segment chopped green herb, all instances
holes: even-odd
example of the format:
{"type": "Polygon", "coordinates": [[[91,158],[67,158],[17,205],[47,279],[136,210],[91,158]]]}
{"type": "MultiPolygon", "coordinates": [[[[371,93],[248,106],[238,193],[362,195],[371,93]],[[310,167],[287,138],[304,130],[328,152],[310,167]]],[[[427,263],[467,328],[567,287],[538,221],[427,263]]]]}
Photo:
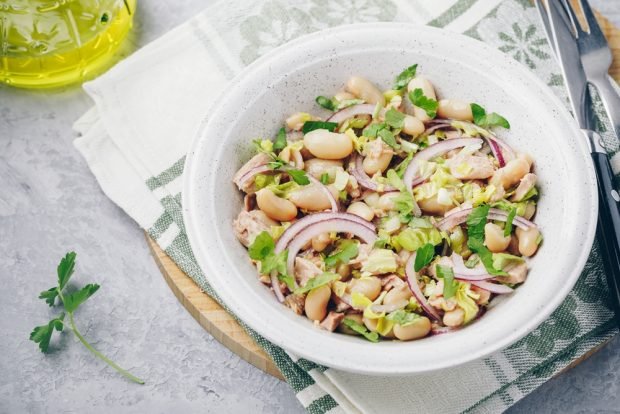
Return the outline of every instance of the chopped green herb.
{"type": "Polygon", "coordinates": [[[261,274],[268,274],[272,271],[276,271],[282,275],[286,275],[287,271],[286,262],[288,254],[288,249],[278,254],[275,253],[275,243],[272,237],[267,231],[263,231],[258,235],[248,249],[250,257],[254,260],[261,262],[261,274]]]}
{"type": "Polygon", "coordinates": [[[349,261],[358,255],[358,244],[351,240],[342,240],[339,244],[337,250],[329,256],[324,259],[324,262],[327,267],[335,267],[339,263],[348,264],[349,261]]]}
{"type": "Polygon", "coordinates": [[[386,124],[382,123],[374,123],[376,124],[371,124],[367,127],[364,130],[362,134],[364,136],[373,138],[378,136],[379,131],[384,129],[386,128],[386,124]]]}
{"type": "Polygon", "coordinates": [[[329,182],[329,175],[326,171],[325,173],[321,174],[320,178],[320,182],[325,185],[327,185],[329,182]]]}
{"type": "Polygon", "coordinates": [[[517,212],[516,208],[512,208],[509,213],[507,217],[506,223],[504,229],[504,237],[506,237],[510,236],[512,232],[513,222],[517,212]]]}
{"type": "Polygon", "coordinates": [[[422,88],[417,88],[409,93],[409,98],[412,104],[424,110],[430,118],[435,118],[438,106],[438,102],[436,100],[426,97],[423,92],[422,88]]]}
{"type": "Polygon", "coordinates": [[[279,151],[285,148],[287,144],[286,133],[285,129],[284,128],[280,128],[278,132],[274,141],[273,148],[275,151],[279,151]]]}
{"type": "Polygon", "coordinates": [[[350,318],[346,318],[341,322],[347,327],[361,335],[362,335],[368,340],[372,342],[379,342],[379,336],[377,332],[372,332],[368,330],[365,326],[360,324],[354,320],[350,318]]]}
{"type": "Polygon", "coordinates": [[[417,68],[417,64],[408,67],[396,77],[393,89],[398,90],[404,89],[415,76],[417,68]]]}
{"type": "Polygon", "coordinates": [[[378,131],[378,136],[389,146],[394,149],[398,149],[398,145],[395,137],[394,134],[387,129],[382,129],[378,131]]]}
{"type": "Polygon", "coordinates": [[[325,272],[321,274],[316,276],[309,279],[303,287],[298,288],[293,292],[296,294],[303,294],[336,280],[339,280],[341,276],[338,274],[329,272],[325,272]]]}
{"type": "Polygon", "coordinates": [[[399,129],[403,128],[405,116],[404,114],[398,111],[391,107],[385,114],[385,120],[386,124],[395,129],[399,129]]]}
{"type": "Polygon", "coordinates": [[[334,101],[326,97],[322,96],[318,96],[317,98],[316,96],[315,102],[320,106],[326,109],[333,111],[336,109],[334,101]]]}
{"type": "Polygon", "coordinates": [[[39,298],[44,299],[49,306],[53,306],[57,297],[59,299],[64,311],[44,325],[35,327],[31,333],[29,339],[38,344],[40,350],[45,353],[48,352],[51,339],[54,331],[63,331],[65,327],[71,330],[81,343],[92,353],[118,372],[130,380],[143,385],[144,381],[136,377],[122,368],[95,349],[83,336],[79,331],[74,320],[74,312],[99,289],[99,285],[95,284],[88,284],[82,288],[70,293],[64,290],[69,280],[73,273],[75,266],[76,252],[69,252],[61,260],[57,268],[57,274],[58,278],[56,286],[45,291],[40,294],[39,298]],[[65,321],[65,316],[68,316],[68,325],[65,321]]]}
{"type": "Polygon", "coordinates": [[[489,274],[496,275],[506,275],[506,272],[496,269],[493,265],[493,259],[492,254],[488,248],[484,244],[484,227],[487,221],[487,217],[490,207],[487,205],[482,205],[475,208],[469,215],[467,219],[468,233],[468,247],[472,252],[477,253],[481,261],[489,274]]]}
{"type": "Polygon", "coordinates": [[[288,289],[292,292],[294,291],[295,287],[294,279],[292,276],[283,274],[278,274],[278,280],[285,283],[288,289]]]}
{"type": "Polygon", "coordinates": [[[305,171],[297,169],[287,169],[286,171],[289,175],[297,184],[302,185],[306,185],[310,184],[310,181],[307,176],[305,171]]]}
{"type": "Polygon", "coordinates": [[[435,249],[433,245],[429,243],[427,243],[417,250],[414,265],[414,269],[417,273],[423,268],[427,266],[432,260],[435,254],[435,249]]]}
{"type": "Polygon", "coordinates": [[[443,296],[445,299],[449,299],[455,295],[458,288],[458,282],[454,278],[454,274],[452,268],[447,266],[440,265],[436,265],[436,272],[438,277],[443,278],[444,282],[443,296]]]}
{"type": "Polygon", "coordinates": [[[400,309],[389,313],[386,317],[386,319],[395,323],[402,326],[412,325],[416,320],[420,319],[421,316],[417,314],[412,312],[408,312],[402,309],[400,309]]]}
{"type": "Polygon", "coordinates": [[[510,125],[508,121],[503,117],[495,112],[487,114],[485,109],[481,106],[473,102],[471,105],[472,114],[474,119],[474,123],[479,126],[485,128],[500,126],[510,130],[510,125]]]}
{"type": "Polygon", "coordinates": [[[302,127],[302,132],[305,134],[314,130],[321,129],[325,129],[332,132],[338,127],[338,123],[322,121],[306,121],[302,127]]]}

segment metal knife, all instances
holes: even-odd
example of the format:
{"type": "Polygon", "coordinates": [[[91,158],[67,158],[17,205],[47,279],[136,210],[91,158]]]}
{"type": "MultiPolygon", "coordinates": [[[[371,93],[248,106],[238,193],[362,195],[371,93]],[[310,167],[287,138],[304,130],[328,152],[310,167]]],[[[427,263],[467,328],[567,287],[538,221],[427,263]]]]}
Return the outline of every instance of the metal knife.
{"type": "Polygon", "coordinates": [[[564,7],[569,7],[564,1],[550,0],[548,4],[548,13],[554,48],[562,70],[574,115],[588,143],[595,169],[599,186],[599,221],[597,231],[602,242],[602,254],[605,265],[611,299],[615,312],[617,325],[620,326],[620,211],[619,207],[620,197],[614,186],[614,175],[611,168],[608,155],[602,143],[601,137],[593,129],[591,100],[588,91],[587,79],[581,62],[580,55],[573,30],[573,22],[564,7]]]}

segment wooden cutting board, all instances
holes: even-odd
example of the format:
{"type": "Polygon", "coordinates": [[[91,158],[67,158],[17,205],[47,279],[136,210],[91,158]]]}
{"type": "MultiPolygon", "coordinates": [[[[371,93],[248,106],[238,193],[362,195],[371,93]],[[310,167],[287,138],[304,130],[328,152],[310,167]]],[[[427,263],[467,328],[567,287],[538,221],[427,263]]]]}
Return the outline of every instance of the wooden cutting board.
{"type": "MultiPolygon", "coordinates": [[[[184,273],[176,265],[157,245],[154,241],[147,236],[147,241],[156,262],[170,288],[181,303],[196,320],[199,324],[221,343],[233,352],[248,362],[267,373],[283,380],[282,375],[267,354],[249,337],[241,326],[224,310],[217,303],[201,290],[199,286],[184,273]]],[[[620,82],[620,31],[602,16],[598,15],[599,21],[614,52],[614,64],[609,72],[615,80],[620,82]]],[[[570,365],[567,369],[586,359],[601,347],[592,350],[570,365]]]]}

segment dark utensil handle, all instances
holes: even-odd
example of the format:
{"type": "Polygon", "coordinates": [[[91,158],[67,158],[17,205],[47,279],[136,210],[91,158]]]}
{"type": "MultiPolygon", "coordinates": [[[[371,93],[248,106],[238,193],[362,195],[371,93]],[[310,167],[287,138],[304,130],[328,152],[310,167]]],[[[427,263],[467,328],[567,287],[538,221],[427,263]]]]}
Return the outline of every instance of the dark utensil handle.
{"type": "Polygon", "coordinates": [[[620,211],[618,201],[620,197],[615,189],[614,182],[614,177],[607,154],[593,151],[592,156],[599,185],[599,231],[602,236],[602,254],[608,282],[610,299],[615,312],[617,325],[620,327],[620,211]]]}

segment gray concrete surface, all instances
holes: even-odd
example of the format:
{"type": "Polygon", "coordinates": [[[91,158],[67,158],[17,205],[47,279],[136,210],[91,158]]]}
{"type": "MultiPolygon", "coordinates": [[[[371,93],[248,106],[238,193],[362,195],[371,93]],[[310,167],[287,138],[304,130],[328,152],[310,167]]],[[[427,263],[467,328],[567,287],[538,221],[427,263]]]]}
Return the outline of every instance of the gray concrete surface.
{"type": "MultiPolygon", "coordinates": [[[[302,413],[303,409],[288,386],[247,364],[217,342],[197,324],[178,302],[168,288],[151,258],[141,230],[102,193],[83,160],[72,146],[71,123],[90,106],[90,100],[77,88],[53,93],[29,92],[0,88],[0,413],[127,413],[131,412],[286,413],[302,413]],[[100,350],[148,381],[143,387],[129,383],[95,359],[71,335],[63,334],[53,341],[54,352],[44,357],[27,337],[33,327],[46,322],[52,313],[36,295],[53,285],[57,260],[69,249],[79,252],[75,283],[98,282],[103,288],[76,314],[77,323],[87,338],[100,350]]],[[[617,337],[606,348],[576,368],[547,383],[512,408],[510,413],[555,412],[620,412],[620,341],[617,337]]],[[[137,25],[137,45],[145,44],[198,12],[207,3],[199,0],[170,1],[141,1],[137,25]]],[[[591,1],[620,26],[620,0],[591,1]]]]}

